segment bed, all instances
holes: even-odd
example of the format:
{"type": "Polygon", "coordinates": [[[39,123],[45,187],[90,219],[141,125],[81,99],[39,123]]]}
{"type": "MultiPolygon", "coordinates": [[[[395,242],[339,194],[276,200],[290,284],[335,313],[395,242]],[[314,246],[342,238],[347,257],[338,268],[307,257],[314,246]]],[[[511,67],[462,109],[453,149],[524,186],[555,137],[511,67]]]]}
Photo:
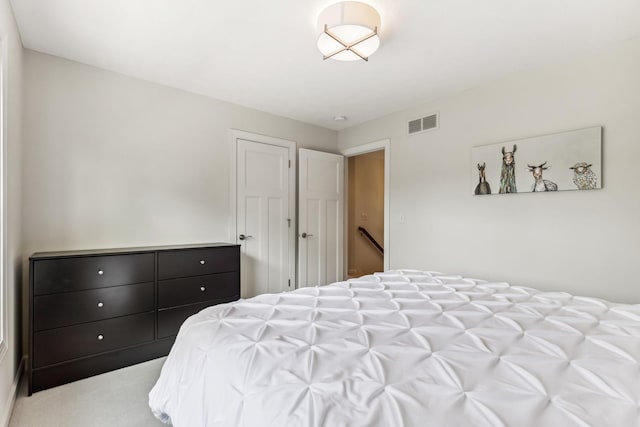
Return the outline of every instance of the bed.
{"type": "Polygon", "coordinates": [[[618,426],[640,426],[640,305],[615,304],[595,299],[430,272],[403,270],[386,272],[334,284],[257,297],[208,308],[186,320],[149,396],[150,408],[158,418],[177,427],[218,426],[618,426]]]}

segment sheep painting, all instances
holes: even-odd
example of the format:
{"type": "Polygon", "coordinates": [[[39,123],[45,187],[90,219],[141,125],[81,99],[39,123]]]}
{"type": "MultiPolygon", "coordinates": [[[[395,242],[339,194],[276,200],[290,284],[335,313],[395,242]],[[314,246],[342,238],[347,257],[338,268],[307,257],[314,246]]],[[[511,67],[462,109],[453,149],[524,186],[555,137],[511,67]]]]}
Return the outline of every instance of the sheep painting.
{"type": "Polygon", "coordinates": [[[516,185],[515,168],[515,159],[514,155],[516,151],[517,147],[514,143],[512,151],[508,152],[505,151],[505,147],[503,146],[501,151],[503,156],[502,161],[502,166],[500,182],[499,194],[510,193],[516,193],[517,191],[516,185]]]}
{"type": "Polygon", "coordinates": [[[479,173],[479,182],[475,189],[475,195],[486,195],[491,194],[490,184],[486,181],[485,174],[486,163],[483,163],[481,166],[478,162],[477,166],[479,173]]]}
{"type": "Polygon", "coordinates": [[[538,166],[527,165],[529,172],[532,172],[534,180],[534,184],[532,186],[532,192],[557,191],[559,186],[553,182],[542,178],[543,169],[544,171],[550,168],[546,166],[547,162],[545,161],[544,163],[538,166]]]}
{"type": "Polygon", "coordinates": [[[595,173],[590,169],[593,164],[588,164],[584,162],[580,162],[569,168],[574,171],[573,182],[579,190],[597,189],[597,177],[595,173]]]}

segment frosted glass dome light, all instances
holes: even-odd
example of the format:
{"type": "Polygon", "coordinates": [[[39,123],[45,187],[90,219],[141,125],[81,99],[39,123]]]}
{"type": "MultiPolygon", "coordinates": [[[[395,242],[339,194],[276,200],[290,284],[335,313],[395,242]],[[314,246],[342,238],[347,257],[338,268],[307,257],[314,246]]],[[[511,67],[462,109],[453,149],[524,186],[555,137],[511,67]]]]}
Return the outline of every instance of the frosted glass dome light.
{"type": "Polygon", "coordinates": [[[369,56],[377,50],[380,44],[378,33],[380,26],[380,15],[374,8],[364,3],[353,1],[347,1],[334,4],[325,9],[318,18],[318,29],[319,35],[317,45],[325,60],[330,58],[342,61],[368,60],[369,56]]]}

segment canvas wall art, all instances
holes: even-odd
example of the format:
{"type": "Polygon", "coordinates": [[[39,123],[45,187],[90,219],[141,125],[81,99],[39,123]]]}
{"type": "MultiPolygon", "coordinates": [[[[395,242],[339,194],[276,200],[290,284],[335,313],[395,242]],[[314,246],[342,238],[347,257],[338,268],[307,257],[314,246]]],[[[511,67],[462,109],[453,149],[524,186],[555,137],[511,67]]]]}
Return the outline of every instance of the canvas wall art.
{"type": "Polygon", "coordinates": [[[601,163],[602,147],[602,126],[583,129],[472,148],[472,188],[473,194],[479,195],[570,190],[586,190],[602,188],[602,167],[601,163]]]}

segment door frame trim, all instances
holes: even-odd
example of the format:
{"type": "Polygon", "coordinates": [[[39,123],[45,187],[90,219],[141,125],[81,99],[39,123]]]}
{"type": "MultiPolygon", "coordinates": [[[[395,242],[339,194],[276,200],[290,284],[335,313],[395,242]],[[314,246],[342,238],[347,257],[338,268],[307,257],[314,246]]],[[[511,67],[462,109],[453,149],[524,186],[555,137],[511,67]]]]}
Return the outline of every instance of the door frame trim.
{"type": "MultiPolygon", "coordinates": [[[[376,151],[384,150],[384,244],[384,259],[383,264],[384,270],[390,270],[390,201],[389,197],[390,191],[390,139],[384,139],[340,150],[340,153],[347,158],[376,151]]],[[[345,161],[345,181],[344,179],[346,200],[344,204],[344,218],[348,218],[348,161],[345,161]]],[[[345,230],[344,247],[344,272],[348,273],[348,245],[347,230],[345,230]]],[[[344,227],[348,227],[348,221],[344,221],[344,227]]]]}
{"type": "Polygon", "coordinates": [[[237,140],[240,139],[263,144],[283,147],[288,149],[290,165],[288,174],[289,190],[289,201],[288,214],[291,221],[289,229],[289,277],[292,283],[291,290],[297,289],[297,282],[296,271],[297,263],[296,236],[297,224],[296,209],[297,201],[296,174],[297,160],[296,153],[297,143],[294,141],[249,132],[236,129],[229,129],[228,135],[229,141],[230,162],[229,191],[229,218],[228,222],[229,238],[229,242],[238,243],[237,236],[237,140]]]}

